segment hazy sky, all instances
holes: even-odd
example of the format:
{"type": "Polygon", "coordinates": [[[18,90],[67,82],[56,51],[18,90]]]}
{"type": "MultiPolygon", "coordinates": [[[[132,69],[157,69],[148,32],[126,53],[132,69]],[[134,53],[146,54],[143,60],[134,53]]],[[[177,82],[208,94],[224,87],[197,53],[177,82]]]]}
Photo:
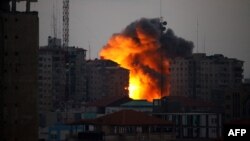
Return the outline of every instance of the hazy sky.
{"type": "MultiPolygon", "coordinates": [[[[194,42],[195,45],[194,52],[197,52],[197,18],[198,20],[198,48],[199,52],[205,52],[210,55],[213,54],[222,54],[228,57],[236,58],[245,61],[244,66],[244,77],[250,77],[250,0],[162,0],[161,6],[162,16],[168,23],[168,28],[172,28],[177,35],[186,39],[194,42]]],[[[119,32],[132,22],[143,17],[150,18],[160,17],[160,0],[70,0],[70,40],[69,45],[73,46],[77,46],[87,49],[90,42],[91,47],[91,58],[96,58],[100,50],[106,43],[113,33],[119,32]]],[[[62,0],[38,0],[39,2],[32,5],[32,10],[36,10],[39,12],[40,28],[40,45],[47,45],[47,38],[52,32],[52,28],[53,2],[54,4],[54,11],[57,21],[57,27],[58,37],[61,37],[62,19],[62,0]]]]}

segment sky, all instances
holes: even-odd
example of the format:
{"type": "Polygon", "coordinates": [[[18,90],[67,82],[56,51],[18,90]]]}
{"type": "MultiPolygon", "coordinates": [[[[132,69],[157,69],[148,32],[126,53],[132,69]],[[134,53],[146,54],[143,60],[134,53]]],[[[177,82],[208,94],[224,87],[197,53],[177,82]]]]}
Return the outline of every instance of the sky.
{"type": "MultiPolygon", "coordinates": [[[[195,46],[194,53],[198,52],[201,53],[205,52],[209,55],[216,54],[222,54],[227,57],[240,59],[240,60],[244,61],[244,78],[250,78],[250,0],[70,0],[69,20],[70,18],[69,27],[70,31],[69,42],[69,46],[77,46],[88,50],[90,44],[91,50],[91,59],[97,58],[100,50],[107,42],[112,35],[121,31],[132,22],[141,18],[154,18],[162,16],[168,23],[167,28],[172,28],[176,35],[190,41],[193,41],[195,46]],[[197,40],[197,32],[198,34],[198,43],[197,40]]],[[[62,32],[62,0],[38,0],[37,3],[32,4],[31,9],[39,12],[39,30],[40,46],[47,45],[47,36],[53,36],[52,18],[54,14],[57,27],[57,37],[61,38],[62,32]]],[[[25,4],[23,2],[19,4],[18,8],[22,10],[25,4]]]]}

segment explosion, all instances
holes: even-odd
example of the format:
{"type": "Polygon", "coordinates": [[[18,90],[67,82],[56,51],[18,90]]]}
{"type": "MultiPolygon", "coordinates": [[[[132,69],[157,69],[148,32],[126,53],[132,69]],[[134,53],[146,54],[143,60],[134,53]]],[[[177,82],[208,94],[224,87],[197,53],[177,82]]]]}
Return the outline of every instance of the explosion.
{"type": "Polygon", "coordinates": [[[103,47],[100,53],[101,58],[105,59],[109,59],[118,63],[120,66],[130,70],[129,91],[129,96],[134,99],[146,99],[149,101],[169,95],[170,88],[169,77],[170,73],[169,69],[170,63],[170,58],[177,56],[184,56],[190,54],[193,46],[193,44],[175,36],[172,30],[169,29],[166,33],[161,31],[162,26],[159,19],[147,19],[143,18],[139,20],[132,23],[124,29],[121,33],[115,34],[111,37],[107,44],[103,47]],[[178,48],[185,48],[184,51],[179,51],[178,48]]]}

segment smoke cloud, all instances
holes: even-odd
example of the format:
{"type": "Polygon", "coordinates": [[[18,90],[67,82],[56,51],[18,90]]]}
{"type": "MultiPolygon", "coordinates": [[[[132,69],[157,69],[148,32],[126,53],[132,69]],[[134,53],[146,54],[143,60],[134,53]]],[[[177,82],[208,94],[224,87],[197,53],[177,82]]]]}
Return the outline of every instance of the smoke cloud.
{"type": "Polygon", "coordinates": [[[189,41],[186,40],[180,37],[177,37],[172,29],[168,28],[167,31],[161,31],[162,27],[162,25],[159,18],[150,19],[144,18],[141,19],[136,21],[127,26],[120,34],[131,37],[138,43],[140,43],[140,41],[136,31],[137,31],[138,26],[142,31],[142,32],[148,36],[154,37],[157,42],[158,40],[161,47],[159,49],[164,52],[166,58],[167,57],[171,58],[178,57],[186,57],[191,55],[192,54],[193,46],[193,42],[189,41]]]}
{"type": "Polygon", "coordinates": [[[121,33],[117,33],[112,36],[107,44],[103,48],[100,53],[100,56],[105,59],[109,59],[114,61],[120,64],[121,66],[130,70],[130,97],[137,99],[147,99],[150,101],[155,98],[159,98],[163,96],[169,95],[169,88],[170,86],[168,78],[169,78],[169,59],[176,57],[186,57],[192,55],[193,43],[182,38],[178,37],[174,34],[173,30],[169,29],[162,32],[163,26],[159,18],[151,19],[142,18],[132,23],[125,28],[121,33]]]}

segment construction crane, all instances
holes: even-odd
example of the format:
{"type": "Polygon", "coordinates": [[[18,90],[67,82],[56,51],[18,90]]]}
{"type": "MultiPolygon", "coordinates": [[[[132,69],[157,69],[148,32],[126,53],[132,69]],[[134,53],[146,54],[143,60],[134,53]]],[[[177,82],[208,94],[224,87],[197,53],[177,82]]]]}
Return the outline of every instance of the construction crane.
{"type": "Polygon", "coordinates": [[[68,47],[69,39],[69,0],[63,0],[63,47],[68,47]]]}

